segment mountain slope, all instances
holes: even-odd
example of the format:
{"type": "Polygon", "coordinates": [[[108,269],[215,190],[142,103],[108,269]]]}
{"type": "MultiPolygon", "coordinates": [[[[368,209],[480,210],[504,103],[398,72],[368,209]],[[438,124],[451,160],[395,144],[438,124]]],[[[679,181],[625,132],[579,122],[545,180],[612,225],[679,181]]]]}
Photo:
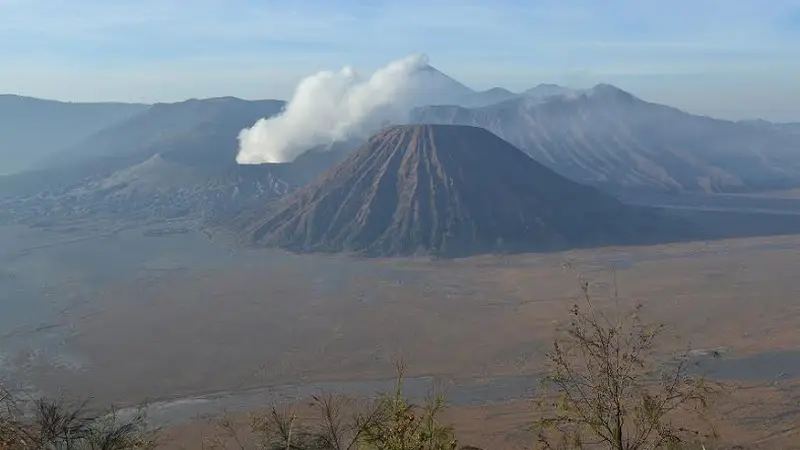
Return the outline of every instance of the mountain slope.
{"type": "Polygon", "coordinates": [[[260,207],[306,184],[342,158],[351,149],[343,145],[323,151],[313,149],[290,163],[256,165],[218,164],[199,164],[187,162],[180,153],[157,154],[138,164],[132,165],[103,177],[91,178],[68,187],[40,192],[34,195],[13,197],[0,202],[0,221],[39,226],[94,224],[101,220],[120,226],[134,225],[176,219],[193,220],[200,224],[227,222],[251,208],[260,207]]]}
{"type": "Polygon", "coordinates": [[[38,162],[63,149],[75,144],[106,127],[129,118],[145,110],[148,105],[119,103],[69,103],[12,95],[0,95],[0,175],[18,172],[32,167],[38,162]]]}
{"type": "Polygon", "coordinates": [[[505,139],[555,171],[574,180],[614,191],[645,188],[660,191],[725,192],[786,188],[800,185],[800,139],[797,135],[783,131],[692,115],[673,108],[646,102],[610,85],[599,85],[587,91],[541,98],[520,98],[481,108],[470,109],[450,106],[419,107],[413,114],[412,123],[462,124],[483,127],[505,139]]]}
{"type": "Polygon", "coordinates": [[[230,215],[236,215],[251,205],[265,203],[307,183],[338,160],[357,144],[344,142],[326,148],[312,149],[292,163],[242,166],[235,162],[238,132],[261,117],[267,117],[280,111],[284,103],[279,101],[247,101],[229,98],[154,105],[142,114],[100,132],[83,143],[59,155],[61,159],[40,170],[0,178],[0,198],[7,198],[1,205],[6,220],[21,223],[44,223],[90,221],[100,218],[124,222],[179,218],[191,218],[223,220],[230,215]]]}
{"type": "Polygon", "coordinates": [[[62,191],[90,180],[98,180],[124,169],[141,163],[158,154],[171,154],[172,158],[203,165],[236,165],[235,158],[238,147],[237,137],[241,129],[250,126],[261,117],[268,117],[281,111],[285,103],[277,100],[247,101],[229,97],[187,101],[168,104],[156,104],[135,116],[106,128],[67,149],[62,150],[35,169],[9,177],[0,177],[0,197],[34,195],[42,191],[62,191]]]}
{"type": "Polygon", "coordinates": [[[250,126],[261,117],[269,117],[281,111],[286,102],[275,100],[248,101],[230,97],[197,100],[193,99],[177,103],[161,103],[153,105],[143,113],[101,131],[57,155],[48,163],[47,168],[74,169],[89,173],[106,173],[142,162],[157,154],[165,151],[189,154],[197,162],[233,164],[238,146],[237,136],[241,129],[250,126]]]}
{"type": "Polygon", "coordinates": [[[416,74],[419,81],[421,90],[419,97],[421,101],[420,105],[457,104],[463,99],[467,98],[475,94],[475,91],[458,81],[429,65],[424,67],[416,74]]]}
{"type": "Polygon", "coordinates": [[[454,103],[455,105],[468,108],[479,108],[494,105],[514,99],[524,99],[528,101],[535,100],[543,100],[557,96],[565,96],[574,95],[578,92],[555,84],[540,84],[521,93],[515,93],[500,87],[496,87],[483,91],[473,92],[461,98],[454,103]]]}
{"type": "Polygon", "coordinates": [[[506,89],[497,87],[486,90],[472,93],[464,97],[458,101],[458,105],[471,108],[476,107],[481,107],[495,104],[518,97],[518,95],[506,89]]]}
{"type": "Polygon", "coordinates": [[[254,217],[243,227],[245,239],[252,244],[281,247],[295,251],[354,252],[375,256],[408,255],[418,253],[452,256],[498,251],[546,250],[604,243],[631,241],[656,232],[658,228],[657,219],[628,207],[600,191],[568,180],[554,173],[490,132],[476,127],[432,125],[392,126],[379,133],[312,184],[291,194],[264,217],[254,217]]]}
{"type": "Polygon", "coordinates": [[[568,88],[555,84],[543,83],[525,91],[522,95],[530,97],[541,98],[574,94],[576,92],[568,88]]]}
{"type": "Polygon", "coordinates": [[[738,123],[751,126],[785,132],[800,135],[800,123],[795,123],[791,122],[787,123],[778,123],[766,121],[761,119],[755,120],[743,120],[738,122],[738,123]]]}

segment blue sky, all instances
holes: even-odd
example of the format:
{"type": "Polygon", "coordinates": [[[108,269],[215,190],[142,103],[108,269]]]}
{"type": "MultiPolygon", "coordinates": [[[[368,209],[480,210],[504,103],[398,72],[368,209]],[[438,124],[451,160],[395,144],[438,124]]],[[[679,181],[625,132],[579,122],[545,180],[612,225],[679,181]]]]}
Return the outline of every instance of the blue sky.
{"type": "Polygon", "coordinates": [[[193,97],[232,95],[248,98],[288,98],[298,78],[319,70],[352,65],[364,73],[411,53],[426,52],[434,66],[478,90],[498,85],[519,91],[545,81],[585,88],[599,82],[609,82],[649,100],[671,104],[694,112],[732,118],[754,117],[800,121],[800,0],[394,0],[290,0],[0,0],[0,91],[67,100],[173,101],[193,97]]]}

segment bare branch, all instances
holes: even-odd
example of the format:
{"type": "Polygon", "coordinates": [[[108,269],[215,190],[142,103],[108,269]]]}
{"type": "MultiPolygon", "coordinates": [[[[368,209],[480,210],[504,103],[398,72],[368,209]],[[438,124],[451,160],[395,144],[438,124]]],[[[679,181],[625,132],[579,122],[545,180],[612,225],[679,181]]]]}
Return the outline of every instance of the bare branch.
{"type": "Polygon", "coordinates": [[[544,416],[535,423],[540,448],[580,448],[596,444],[616,450],[658,449],[706,436],[697,431],[671,425],[676,414],[701,413],[708,406],[708,398],[717,391],[703,379],[687,376],[686,357],[681,357],[673,364],[661,364],[654,353],[655,343],[664,327],[643,322],[640,317],[641,305],[637,304],[629,311],[621,310],[615,271],[613,285],[615,311],[612,317],[592,302],[588,281],[579,275],[579,283],[586,311],[576,304],[570,311],[570,322],[561,339],[557,340],[547,358],[550,373],[544,380],[545,388],[537,403],[542,407],[544,416]]]}

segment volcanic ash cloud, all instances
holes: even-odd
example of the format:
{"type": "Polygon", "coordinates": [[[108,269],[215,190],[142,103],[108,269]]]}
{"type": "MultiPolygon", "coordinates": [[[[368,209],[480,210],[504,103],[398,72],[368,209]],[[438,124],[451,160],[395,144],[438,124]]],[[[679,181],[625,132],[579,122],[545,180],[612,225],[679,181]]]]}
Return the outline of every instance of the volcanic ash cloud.
{"type": "Polygon", "coordinates": [[[311,148],[350,138],[369,135],[387,123],[395,123],[405,120],[409,111],[423,99],[423,69],[429,66],[427,56],[420,54],[397,60],[378,70],[367,79],[361,78],[352,67],[345,67],[338,72],[323,71],[302,80],[282,113],[270,118],[262,118],[251,127],[240,131],[237,160],[238,164],[255,164],[289,162],[311,148]]]}

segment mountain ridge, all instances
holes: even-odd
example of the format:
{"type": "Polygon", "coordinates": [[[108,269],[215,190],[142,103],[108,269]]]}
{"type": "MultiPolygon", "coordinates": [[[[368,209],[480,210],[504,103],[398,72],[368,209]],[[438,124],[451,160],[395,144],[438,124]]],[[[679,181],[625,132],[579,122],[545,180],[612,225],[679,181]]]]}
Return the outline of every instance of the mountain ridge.
{"type": "Polygon", "coordinates": [[[11,94],[0,94],[0,171],[0,175],[15,173],[34,168],[40,160],[46,159],[57,153],[62,149],[78,143],[89,136],[109,126],[127,119],[145,110],[149,105],[118,102],[98,102],[94,103],[64,102],[11,94]]]}
{"type": "Polygon", "coordinates": [[[468,108],[453,106],[429,106],[416,109],[412,114],[411,123],[431,123],[471,125],[486,128],[510,142],[550,168],[569,178],[613,191],[635,188],[644,188],[661,192],[736,192],[785,188],[800,185],[800,156],[795,149],[800,148],[800,141],[795,136],[778,130],[741,125],[734,122],[689,114],[676,108],[644,101],[625,91],[610,85],[601,84],[591,89],[542,99],[521,97],[479,108],[468,108]]]}
{"type": "Polygon", "coordinates": [[[225,97],[210,99],[194,99],[172,104],[154,104],[143,113],[98,132],[82,144],[61,153],[61,159],[36,170],[0,178],[0,196],[3,220],[18,223],[52,224],[59,223],[82,223],[102,218],[118,225],[179,218],[221,221],[259,203],[267,203],[306,183],[338,160],[353,143],[337,143],[329,148],[311,149],[294,163],[251,166],[238,165],[234,159],[238,148],[237,137],[240,131],[260,118],[280,112],[285,103],[277,100],[253,101],[225,97]]]}
{"type": "Polygon", "coordinates": [[[637,212],[607,194],[561,177],[485,129],[467,126],[418,124],[387,127],[375,135],[336,166],[305,187],[290,194],[263,217],[250,217],[248,224],[241,225],[243,239],[247,244],[281,248],[299,252],[352,252],[367,256],[405,256],[417,254],[451,257],[482,253],[546,250],[599,243],[619,242],[640,237],[642,229],[657,228],[656,219],[637,212]]]}

